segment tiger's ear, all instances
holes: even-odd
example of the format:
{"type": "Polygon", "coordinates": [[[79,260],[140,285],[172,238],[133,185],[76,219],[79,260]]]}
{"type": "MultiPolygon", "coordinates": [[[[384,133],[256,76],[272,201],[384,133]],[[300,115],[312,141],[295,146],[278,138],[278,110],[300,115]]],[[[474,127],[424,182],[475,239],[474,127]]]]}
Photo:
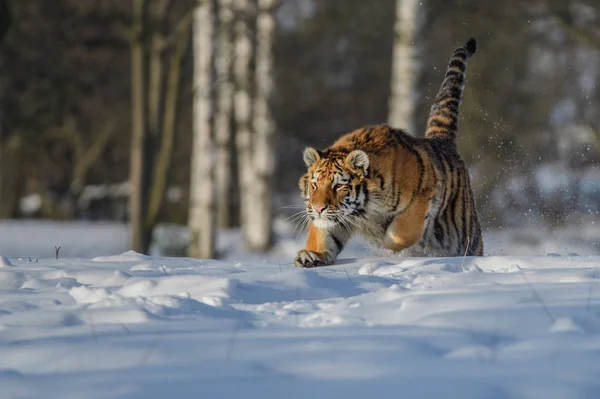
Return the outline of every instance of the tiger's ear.
{"type": "Polygon", "coordinates": [[[345,160],[346,164],[352,169],[362,171],[365,177],[368,175],[369,161],[368,155],[364,151],[360,150],[354,150],[348,154],[345,160]]]}
{"type": "Polygon", "coordinates": [[[320,152],[315,149],[311,147],[306,147],[304,150],[303,155],[303,159],[307,167],[311,166],[316,162],[321,159],[320,152]]]}

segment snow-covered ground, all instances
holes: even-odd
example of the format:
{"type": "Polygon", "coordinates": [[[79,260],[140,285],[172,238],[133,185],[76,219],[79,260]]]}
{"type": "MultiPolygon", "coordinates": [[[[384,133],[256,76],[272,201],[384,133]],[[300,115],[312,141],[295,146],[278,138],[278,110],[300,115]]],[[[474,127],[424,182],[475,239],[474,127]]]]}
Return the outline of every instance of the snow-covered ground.
{"type": "Polygon", "coordinates": [[[573,228],[562,231],[518,230],[486,234],[489,256],[481,258],[379,258],[355,242],[334,266],[309,270],[291,267],[291,257],[303,238],[293,239],[289,227],[278,222],[278,246],[267,256],[249,255],[242,252],[238,232],[221,235],[220,249],[230,251],[222,261],[145,256],[125,251],[126,228],[116,225],[101,226],[0,222],[0,252],[9,258],[0,259],[0,398],[365,398],[596,398],[600,398],[600,260],[595,229],[573,228]],[[62,246],[57,260],[55,246],[62,246]]]}

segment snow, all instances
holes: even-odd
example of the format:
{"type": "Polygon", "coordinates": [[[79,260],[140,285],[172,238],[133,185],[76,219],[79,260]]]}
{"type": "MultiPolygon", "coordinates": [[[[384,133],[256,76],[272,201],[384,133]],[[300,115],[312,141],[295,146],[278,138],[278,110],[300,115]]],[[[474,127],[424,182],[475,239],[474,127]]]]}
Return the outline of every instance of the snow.
{"type": "Polygon", "coordinates": [[[0,253],[8,258],[21,257],[29,257],[35,262],[37,258],[55,257],[56,248],[60,247],[59,256],[64,258],[91,257],[100,256],[112,253],[122,253],[128,249],[128,226],[122,223],[110,222],[67,222],[28,220],[24,221],[16,220],[2,220],[0,224],[0,253]]]}
{"type": "Polygon", "coordinates": [[[189,397],[300,398],[446,398],[600,398],[597,371],[600,367],[600,262],[593,229],[573,228],[555,233],[538,229],[487,233],[490,256],[479,258],[395,258],[375,256],[359,243],[353,243],[334,266],[308,270],[292,267],[290,256],[303,239],[291,237],[291,229],[278,222],[278,246],[266,256],[244,254],[236,231],[221,236],[220,247],[231,251],[222,261],[145,255],[118,249],[118,226],[33,224],[0,223],[0,316],[0,398],[185,398],[189,397]],[[53,246],[63,244],[58,260],[53,246]]]}

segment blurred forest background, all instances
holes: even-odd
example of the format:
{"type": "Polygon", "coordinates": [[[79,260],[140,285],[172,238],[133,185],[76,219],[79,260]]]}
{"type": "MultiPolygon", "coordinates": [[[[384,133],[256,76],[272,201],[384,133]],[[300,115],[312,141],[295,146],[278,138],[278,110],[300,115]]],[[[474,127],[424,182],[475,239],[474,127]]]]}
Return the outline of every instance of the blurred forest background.
{"type": "Polygon", "coordinates": [[[389,122],[418,136],[423,134],[427,113],[440,84],[452,49],[472,37],[478,38],[479,52],[470,62],[459,128],[459,149],[470,168],[484,229],[518,226],[560,226],[594,218],[600,210],[600,2],[593,0],[204,0],[1,0],[0,89],[0,219],[110,220],[132,222],[131,248],[146,253],[156,224],[190,225],[193,256],[213,256],[214,226],[221,229],[242,227],[248,247],[260,251],[272,245],[271,220],[294,212],[290,205],[302,203],[296,182],[304,169],[301,153],[305,146],[327,147],[340,135],[367,124],[389,122]],[[408,110],[402,115],[393,115],[399,109],[408,110]]]}

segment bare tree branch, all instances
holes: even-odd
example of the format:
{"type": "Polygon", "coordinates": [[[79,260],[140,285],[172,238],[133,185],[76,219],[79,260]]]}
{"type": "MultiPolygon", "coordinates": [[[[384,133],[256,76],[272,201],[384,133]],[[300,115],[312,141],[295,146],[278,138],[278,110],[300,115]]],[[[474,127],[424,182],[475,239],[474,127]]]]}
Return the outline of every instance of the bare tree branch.
{"type": "Polygon", "coordinates": [[[196,4],[188,10],[182,18],[178,22],[172,31],[168,36],[164,38],[161,48],[163,52],[164,51],[173,45],[176,41],[181,39],[189,30],[191,26],[196,8],[206,1],[211,1],[209,0],[198,0],[196,4]]]}
{"type": "Polygon", "coordinates": [[[91,146],[84,151],[82,148],[80,154],[76,161],[73,171],[73,176],[71,184],[76,188],[83,185],[85,177],[89,170],[96,162],[106,147],[108,143],[115,133],[116,122],[114,119],[110,119],[102,128],[99,135],[97,136],[91,146]]]}
{"type": "Polygon", "coordinates": [[[173,0],[156,0],[156,2],[157,2],[155,7],[156,11],[157,14],[163,16],[168,14],[173,4],[173,0]]]}

